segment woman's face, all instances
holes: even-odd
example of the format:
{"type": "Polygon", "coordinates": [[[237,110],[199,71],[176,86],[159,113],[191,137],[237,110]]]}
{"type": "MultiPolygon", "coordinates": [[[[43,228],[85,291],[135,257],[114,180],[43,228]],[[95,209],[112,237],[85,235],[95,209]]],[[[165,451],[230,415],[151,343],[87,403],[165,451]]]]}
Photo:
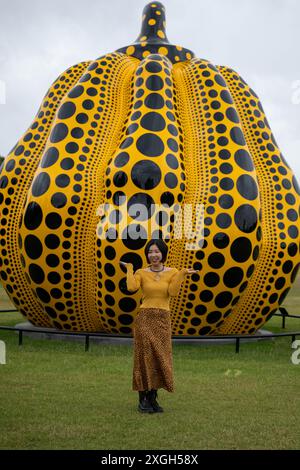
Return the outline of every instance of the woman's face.
{"type": "Polygon", "coordinates": [[[154,266],[159,266],[161,262],[162,258],[162,254],[157,245],[153,244],[150,248],[148,252],[148,259],[150,263],[154,266]]]}

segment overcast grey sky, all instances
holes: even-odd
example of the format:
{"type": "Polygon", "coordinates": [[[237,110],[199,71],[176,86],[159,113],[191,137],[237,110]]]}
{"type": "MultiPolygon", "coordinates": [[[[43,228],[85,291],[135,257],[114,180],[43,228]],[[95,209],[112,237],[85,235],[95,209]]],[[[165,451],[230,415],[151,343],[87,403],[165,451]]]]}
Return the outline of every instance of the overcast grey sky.
{"type": "MultiPolygon", "coordinates": [[[[208,59],[215,65],[227,65],[238,71],[260,97],[273,132],[282,152],[300,180],[300,62],[299,58],[300,30],[300,0],[196,0],[162,0],[166,8],[167,34],[170,42],[193,50],[197,57],[208,59]]],[[[6,155],[30,124],[46,91],[59,74],[69,66],[84,60],[90,60],[134,42],[140,32],[142,9],[149,2],[142,0],[0,0],[1,11],[0,50],[0,154],[6,155]]]]}

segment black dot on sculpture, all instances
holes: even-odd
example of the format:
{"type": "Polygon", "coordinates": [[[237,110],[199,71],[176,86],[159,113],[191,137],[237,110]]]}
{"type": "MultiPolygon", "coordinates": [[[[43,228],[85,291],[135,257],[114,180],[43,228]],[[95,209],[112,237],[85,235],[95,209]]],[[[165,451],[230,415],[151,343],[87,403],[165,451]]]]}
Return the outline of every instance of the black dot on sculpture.
{"type": "Polygon", "coordinates": [[[65,206],[67,202],[67,198],[64,193],[60,192],[56,192],[58,193],[53,194],[51,198],[51,203],[53,207],[57,208],[61,208],[65,206]]]}
{"type": "Polygon", "coordinates": [[[48,228],[52,229],[56,229],[60,227],[62,223],[62,219],[60,215],[54,212],[50,213],[47,214],[45,221],[48,228]]]}
{"type": "Polygon", "coordinates": [[[80,85],[76,85],[69,93],[68,96],[71,98],[76,98],[82,95],[84,91],[84,87],[80,85]]]}
{"type": "Polygon", "coordinates": [[[226,291],[218,294],[215,299],[215,303],[218,308],[223,308],[227,307],[230,303],[233,297],[233,294],[230,292],[226,291]]]}
{"type": "Polygon", "coordinates": [[[158,73],[162,70],[162,66],[158,63],[153,61],[149,62],[148,62],[145,67],[148,72],[153,73],[158,73]]]}
{"type": "Polygon", "coordinates": [[[246,142],[243,134],[240,128],[238,127],[233,127],[230,132],[230,136],[233,141],[234,142],[239,145],[246,145],[246,142]]]}
{"type": "MultiPolygon", "coordinates": [[[[132,312],[136,309],[137,305],[135,300],[133,298],[127,297],[123,297],[125,298],[120,299],[119,304],[120,309],[125,312],[132,312]]],[[[122,316],[122,318],[130,317],[128,315],[126,316],[122,316]]],[[[120,321],[120,316],[119,319],[120,321]]]]}
{"type": "Polygon", "coordinates": [[[34,263],[33,263],[29,265],[29,275],[33,282],[37,284],[41,284],[43,282],[45,278],[45,274],[42,268],[38,265],[34,263]]]}
{"type": "Polygon", "coordinates": [[[234,220],[236,225],[241,231],[246,233],[250,233],[255,230],[256,227],[258,222],[257,213],[253,206],[246,204],[239,206],[234,215],[234,220]]]}
{"type": "Polygon", "coordinates": [[[244,274],[242,269],[237,267],[232,267],[234,268],[229,268],[225,273],[223,277],[223,281],[226,287],[231,288],[233,288],[237,286],[242,282],[244,274]]]}
{"type": "Polygon", "coordinates": [[[151,196],[146,193],[137,193],[129,198],[127,206],[128,214],[133,218],[140,221],[144,220],[148,220],[153,215],[154,207],[155,203],[151,196]]]}
{"type": "Polygon", "coordinates": [[[68,134],[68,127],[63,123],[59,123],[57,124],[56,124],[52,131],[50,136],[50,140],[52,143],[56,143],[61,141],[66,138],[66,137],[68,134]]]}
{"type": "Polygon", "coordinates": [[[241,149],[237,151],[234,156],[236,163],[243,169],[247,171],[253,171],[254,169],[254,165],[251,157],[247,151],[243,149],[241,149]]]}
{"type": "Polygon", "coordinates": [[[58,150],[54,147],[51,147],[47,149],[47,150],[44,154],[41,163],[41,167],[43,168],[47,168],[51,166],[56,163],[57,159],[58,161],[59,154],[58,150]]]}
{"type": "Polygon", "coordinates": [[[239,237],[235,239],[231,245],[230,250],[231,255],[233,259],[234,260],[240,263],[242,263],[248,260],[251,255],[252,250],[252,246],[251,242],[248,238],[244,237],[239,237]]]}
{"type": "Polygon", "coordinates": [[[141,125],[144,129],[156,132],[161,131],[165,128],[166,124],[164,118],[159,113],[155,112],[149,112],[144,115],[141,120],[141,125]]]}
{"type": "Polygon", "coordinates": [[[121,167],[125,166],[128,162],[129,160],[129,156],[127,152],[121,152],[121,153],[117,155],[114,161],[115,166],[117,167],[121,167]]]}
{"type": "Polygon", "coordinates": [[[148,189],[153,189],[158,185],[161,180],[161,171],[159,166],[153,162],[148,160],[141,160],[134,165],[131,172],[131,176],[132,180],[136,186],[143,190],[148,189]]]}
{"type": "Polygon", "coordinates": [[[32,194],[34,197],[38,197],[42,195],[49,189],[50,183],[50,178],[48,174],[44,172],[42,172],[35,178],[32,187],[32,194]]]}
{"type": "Polygon", "coordinates": [[[66,119],[72,116],[76,111],[76,105],[72,102],[67,102],[63,103],[58,112],[58,118],[61,119],[66,119]]]}
{"type": "Polygon", "coordinates": [[[28,230],[33,230],[37,228],[38,228],[42,221],[43,217],[43,213],[41,208],[38,203],[34,202],[30,202],[27,207],[24,218],[24,222],[25,226],[28,230]]]}
{"type": "Polygon", "coordinates": [[[40,257],[43,251],[43,247],[41,242],[39,238],[38,238],[34,235],[27,235],[25,238],[25,242],[24,244],[26,253],[28,257],[32,259],[36,259],[40,257]]]}
{"type": "Polygon", "coordinates": [[[145,101],[145,104],[148,108],[153,109],[161,109],[164,105],[164,100],[160,94],[156,93],[151,93],[146,97],[145,101]]]}
{"type": "Polygon", "coordinates": [[[139,224],[131,224],[126,227],[122,233],[122,241],[125,246],[131,250],[135,250],[140,249],[146,244],[147,240],[147,233],[145,229],[139,224]]]}
{"type": "Polygon", "coordinates": [[[60,240],[58,236],[53,234],[50,234],[46,236],[45,241],[46,246],[50,249],[57,249],[60,244],[60,240]]]}
{"type": "Polygon", "coordinates": [[[158,91],[162,89],[164,85],[164,83],[161,77],[157,75],[152,75],[148,77],[146,81],[146,86],[148,90],[153,91],[158,91]]]}
{"type": "Polygon", "coordinates": [[[256,182],[252,176],[248,175],[242,175],[238,178],[237,183],[237,187],[238,191],[241,195],[243,197],[248,200],[253,200],[257,198],[258,196],[258,188],[256,182]]]}
{"type": "Polygon", "coordinates": [[[155,134],[150,133],[146,133],[141,136],[138,139],[136,144],[137,148],[143,155],[151,157],[155,157],[159,156],[163,153],[164,149],[164,145],[162,139],[158,136],[155,134]]]}

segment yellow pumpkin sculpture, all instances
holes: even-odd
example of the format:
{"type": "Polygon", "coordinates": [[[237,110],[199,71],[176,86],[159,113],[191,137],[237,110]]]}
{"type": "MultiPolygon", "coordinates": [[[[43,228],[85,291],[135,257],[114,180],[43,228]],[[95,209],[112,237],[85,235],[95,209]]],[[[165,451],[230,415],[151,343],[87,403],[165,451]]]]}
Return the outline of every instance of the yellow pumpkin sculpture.
{"type": "Polygon", "coordinates": [[[253,333],[274,313],[289,291],[299,269],[299,219],[300,191],[295,176],[280,152],[256,94],[234,70],[199,59],[189,50],[169,44],[165,32],[164,6],[157,2],[145,6],[141,34],[134,44],[94,60],[77,64],[61,74],[48,91],[32,124],[4,161],[0,174],[1,245],[0,272],[1,281],[15,306],[34,325],[77,331],[100,331],[131,334],[141,295],[126,291],[126,275],[118,261],[132,262],[136,270],[145,263],[144,250],[147,239],[164,237],[169,245],[168,265],[174,267],[193,267],[201,271],[184,282],[181,295],[171,300],[173,335],[191,335],[253,333]],[[203,239],[194,249],[186,249],[187,238],[175,236],[175,219],[185,206],[193,215],[189,228],[202,233],[203,239]],[[204,209],[204,229],[197,208],[200,203],[204,209]],[[149,223],[155,219],[158,228],[149,232],[149,223]]]}

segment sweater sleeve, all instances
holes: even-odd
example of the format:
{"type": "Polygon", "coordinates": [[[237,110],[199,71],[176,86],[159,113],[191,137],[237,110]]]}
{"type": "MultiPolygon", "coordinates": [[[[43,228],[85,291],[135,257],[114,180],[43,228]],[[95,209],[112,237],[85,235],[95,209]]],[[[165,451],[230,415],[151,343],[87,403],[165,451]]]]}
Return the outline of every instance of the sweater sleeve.
{"type": "Polygon", "coordinates": [[[127,287],[128,291],[133,292],[139,289],[141,285],[141,277],[137,270],[135,274],[133,274],[133,265],[130,263],[128,263],[127,268],[127,279],[126,277],[127,287]]]}
{"type": "Polygon", "coordinates": [[[181,285],[185,277],[185,273],[188,271],[185,267],[179,271],[177,270],[171,278],[169,284],[168,288],[168,292],[170,296],[176,296],[178,295],[180,291],[181,285]]]}

